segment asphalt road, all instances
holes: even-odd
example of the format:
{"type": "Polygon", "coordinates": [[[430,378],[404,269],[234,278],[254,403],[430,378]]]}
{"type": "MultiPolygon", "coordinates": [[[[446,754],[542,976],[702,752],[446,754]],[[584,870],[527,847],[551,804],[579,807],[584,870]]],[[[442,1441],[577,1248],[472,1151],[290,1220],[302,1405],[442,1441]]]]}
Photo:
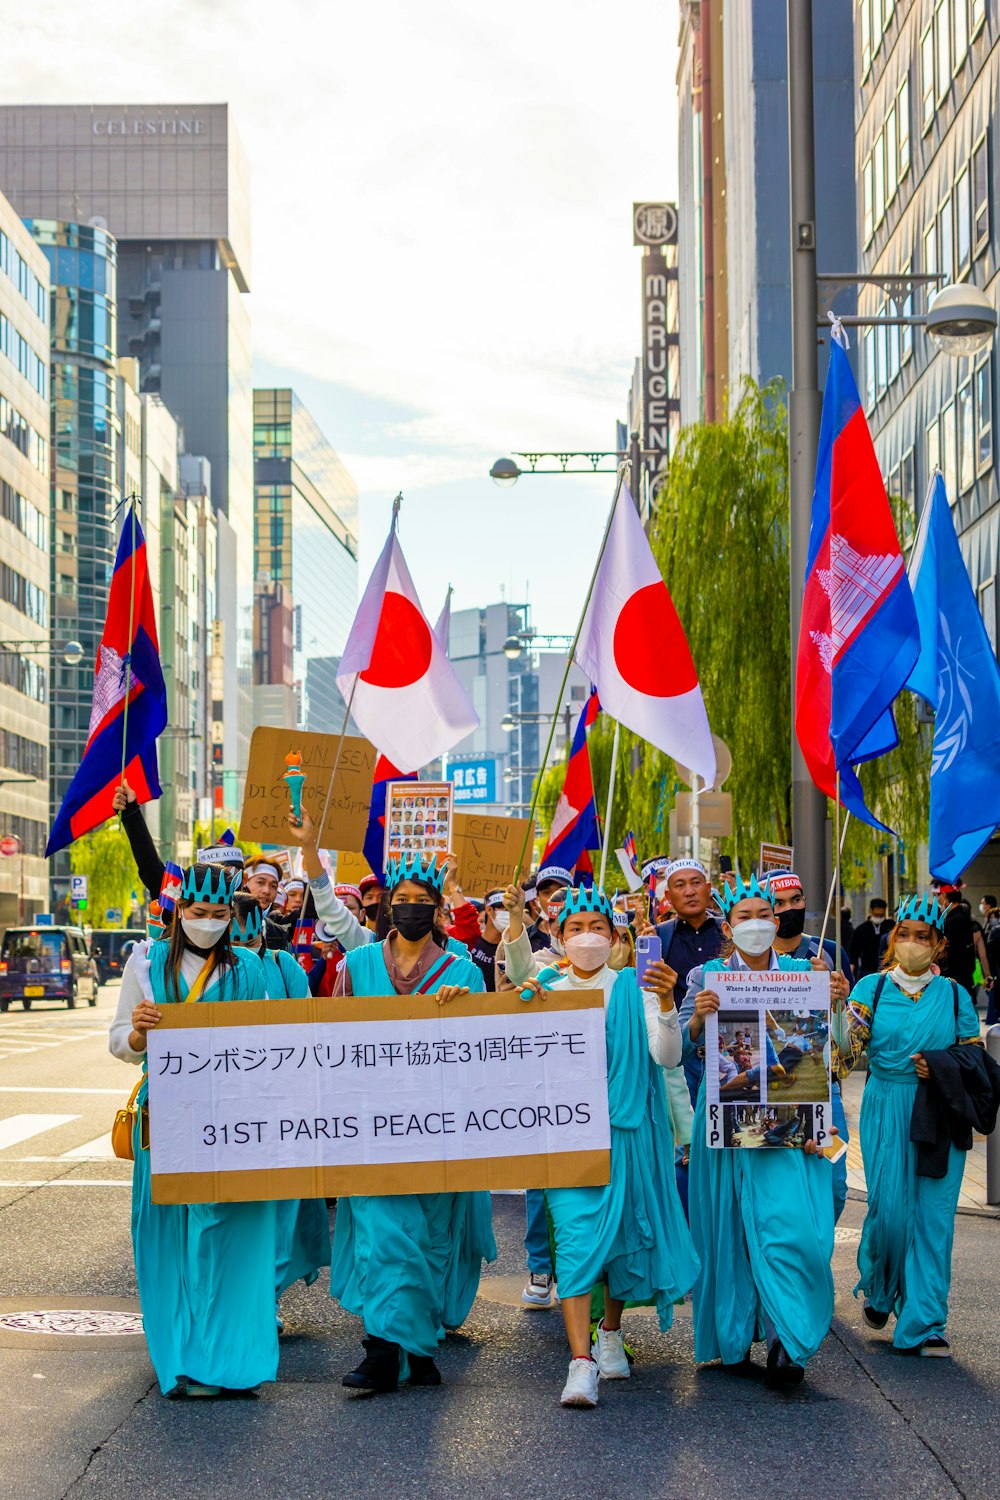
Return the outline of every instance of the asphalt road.
{"type": "MultiPolygon", "coordinates": [[[[200,1403],[165,1402],[157,1393],[142,1337],[71,1337],[0,1331],[0,1500],[142,1500],[153,1496],[203,1500],[324,1500],[338,1492],[354,1500],[593,1497],[685,1497],[832,1496],[983,1497],[1000,1494],[1000,1325],[995,1311],[1000,1227],[994,1217],[959,1216],[950,1331],[956,1355],[951,1363],[899,1357],[886,1338],[866,1332],[851,1293],[863,1204],[848,1203],[834,1260],[839,1299],[834,1327],[798,1393],[775,1396],[756,1378],[694,1368],[689,1308],[680,1309],[673,1332],[662,1336],[647,1314],[630,1314],[628,1332],[639,1359],[633,1380],[604,1387],[596,1412],[564,1411],[557,1404],[567,1358],[558,1313],[521,1311],[523,1209],[519,1198],[497,1197],[494,1206],[501,1260],[489,1271],[467,1326],[441,1353],[445,1386],[374,1399],[351,1397],[338,1382],[359,1356],[360,1324],[329,1300],[324,1282],[286,1294],[280,1382],[254,1398],[200,1403]]],[[[9,1012],[0,1025],[0,1315],[16,1310],[136,1309],[129,1230],[129,1166],[109,1159],[103,1137],[134,1076],[106,1052],[106,1028],[118,991],[111,987],[96,1010],[9,1012]]]]}

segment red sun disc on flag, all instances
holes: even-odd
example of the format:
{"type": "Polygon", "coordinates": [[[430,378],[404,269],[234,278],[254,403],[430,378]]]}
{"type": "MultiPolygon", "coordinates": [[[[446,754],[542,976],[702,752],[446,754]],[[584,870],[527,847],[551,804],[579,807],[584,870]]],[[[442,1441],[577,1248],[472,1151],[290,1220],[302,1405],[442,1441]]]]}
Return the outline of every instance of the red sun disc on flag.
{"type": "Polygon", "coordinates": [[[698,678],[684,632],[666,586],[662,580],[639,589],[625,602],[616,623],[613,642],[615,664],[623,680],[637,691],[651,697],[677,697],[698,687],[698,678]]]}
{"type": "Polygon", "coordinates": [[[410,685],[426,674],[432,660],[433,644],[430,629],[417,608],[404,595],[388,590],[384,596],[375,640],[369,667],[359,675],[362,682],[382,688],[402,688],[410,685]]]}

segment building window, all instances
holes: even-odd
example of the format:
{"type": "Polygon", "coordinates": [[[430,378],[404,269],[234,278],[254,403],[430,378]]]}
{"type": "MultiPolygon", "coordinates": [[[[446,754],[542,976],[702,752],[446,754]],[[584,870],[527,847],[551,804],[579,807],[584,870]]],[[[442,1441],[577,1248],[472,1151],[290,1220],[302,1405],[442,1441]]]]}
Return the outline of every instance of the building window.
{"type": "Polygon", "coordinates": [[[939,217],[939,238],[938,267],[944,278],[942,285],[949,285],[954,279],[954,245],[952,200],[950,194],[942,200],[939,217]]]}
{"type": "Polygon", "coordinates": [[[953,36],[952,40],[953,64],[956,75],[966,59],[968,48],[968,0],[953,0],[953,36]]]}
{"type": "Polygon", "coordinates": [[[910,116],[909,79],[907,74],[900,87],[897,100],[898,145],[898,177],[901,182],[909,170],[911,158],[910,141],[910,116]]]}
{"type": "Polygon", "coordinates": [[[974,38],[978,34],[984,24],[986,16],[986,0],[971,0],[971,34],[974,38]]]}
{"type": "Polygon", "coordinates": [[[870,414],[875,405],[875,344],[874,329],[865,329],[864,338],[864,370],[865,392],[865,411],[870,414]]]}
{"type": "Polygon", "coordinates": [[[870,155],[864,163],[863,172],[863,234],[865,246],[870,242],[873,232],[873,180],[872,159],[870,155]]]}
{"type": "Polygon", "coordinates": [[[975,479],[976,465],[973,392],[972,378],[965,381],[959,388],[957,398],[958,477],[959,491],[963,493],[970,489],[975,479]]]}
{"type": "MultiPolygon", "coordinates": [[[[900,365],[904,365],[911,358],[913,351],[913,330],[911,325],[903,325],[900,329],[900,365]]],[[[903,317],[913,317],[913,294],[910,290],[901,305],[900,312],[903,317]]],[[[911,265],[909,261],[903,268],[903,276],[908,275],[911,270],[911,265]]]]}
{"type": "Polygon", "coordinates": [[[890,108],[886,121],[885,132],[885,168],[886,182],[885,187],[886,205],[890,204],[896,195],[898,178],[898,140],[896,111],[895,105],[890,108]]]}
{"type": "Polygon", "coordinates": [[[952,73],[951,56],[950,0],[938,0],[935,13],[936,64],[937,68],[937,95],[939,102],[943,102],[950,86],[952,73]]]}
{"type": "Polygon", "coordinates": [[[898,532],[901,541],[907,548],[911,545],[916,529],[916,482],[914,449],[910,448],[903,456],[900,466],[900,492],[903,527],[898,532]]]}
{"type": "Polygon", "coordinates": [[[942,411],[940,440],[941,448],[941,467],[949,503],[954,505],[958,497],[956,466],[957,453],[956,408],[955,401],[950,401],[942,411]]]}
{"type": "MultiPolygon", "coordinates": [[[[891,385],[898,377],[900,370],[900,327],[896,324],[891,324],[886,327],[887,355],[887,384],[891,385]]],[[[882,310],[882,315],[888,318],[894,317],[896,313],[896,305],[886,298],[882,310]]]]}
{"type": "Polygon", "coordinates": [[[883,35],[883,25],[882,0],[871,0],[872,17],[871,21],[872,43],[872,57],[876,55],[880,47],[883,35]]]}
{"type": "Polygon", "coordinates": [[[941,468],[940,459],[940,426],[936,418],[926,427],[926,451],[928,484],[932,480],[936,471],[941,468]]]}
{"type": "MultiPolygon", "coordinates": [[[[871,6],[872,0],[860,0],[861,74],[862,81],[867,78],[871,65],[872,50],[871,45],[871,6]]],[[[880,0],[875,0],[876,5],[880,5],[880,0]]]]}
{"type": "Polygon", "coordinates": [[[972,198],[973,254],[978,256],[988,243],[989,235],[988,145],[988,138],[984,135],[974,148],[972,159],[971,182],[972,198]]]}
{"type": "MultiPolygon", "coordinates": [[[[937,221],[932,221],[925,230],[923,238],[923,250],[924,272],[932,276],[938,270],[937,255],[937,221]]],[[[928,304],[929,306],[934,294],[934,284],[928,283],[928,304]]]]}
{"type": "Polygon", "coordinates": [[[979,587],[979,607],[991,648],[995,656],[997,647],[997,617],[996,594],[996,576],[994,575],[979,587]]]}
{"type": "Polygon", "coordinates": [[[959,279],[968,272],[971,262],[970,174],[968,166],[964,166],[956,179],[955,200],[956,268],[959,279]]]}
{"type": "Polygon", "coordinates": [[[993,423],[991,358],[987,356],[983,363],[977,368],[975,378],[976,400],[977,473],[982,474],[992,466],[993,458],[992,428],[993,423]]]}
{"type": "Polygon", "coordinates": [[[926,28],[921,38],[921,109],[922,133],[926,133],[930,126],[934,116],[935,95],[934,80],[934,42],[933,23],[926,28]]]}
{"type": "Polygon", "coordinates": [[[873,161],[874,172],[873,193],[874,221],[876,227],[881,223],[885,213],[886,202],[885,179],[885,146],[884,135],[881,131],[874,142],[873,161]]]}
{"type": "Polygon", "coordinates": [[[888,381],[888,330],[884,322],[877,325],[876,330],[876,396],[880,399],[887,389],[888,381]]]}

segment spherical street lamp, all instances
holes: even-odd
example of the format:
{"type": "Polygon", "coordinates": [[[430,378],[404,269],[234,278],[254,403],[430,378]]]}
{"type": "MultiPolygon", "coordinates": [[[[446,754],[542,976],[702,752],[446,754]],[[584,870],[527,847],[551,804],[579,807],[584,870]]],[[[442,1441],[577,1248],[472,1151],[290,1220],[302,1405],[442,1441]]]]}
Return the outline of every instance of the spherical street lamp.
{"type": "Polygon", "coordinates": [[[984,348],[995,336],[998,319],[996,310],[982,290],[968,283],[944,287],[934,298],[925,318],[925,327],[928,336],[939,350],[953,356],[972,355],[984,348]]]}
{"type": "Polygon", "coordinates": [[[497,485],[502,488],[510,488],[516,483],[522,472],[516,461],[509,457],[501,457],[495,461],[490,471],[490,476],[497,485]]]}
{"type": "Polygon", "coordinates": [[[511,713],[507,713],[502,718],[500,724],[500,729],[505,733],[513,733],[517,727],[517,721],[511,713]]]}
{"type": "Polygon", "coordinates": [[[521,655],[524,649],[522,641],[515,635],[511,635],[504,641],[502,649],[505,657],[509,660],[513,661],[518,659],[521,655]]]}
{"type": "Polygon", "coordinates": [[[77,665],[82,660],[84,653],[83,645],[79,641],[73,640],[67,643],[63,651],[63,660],[66,665],[73,666],[77,665]]]}

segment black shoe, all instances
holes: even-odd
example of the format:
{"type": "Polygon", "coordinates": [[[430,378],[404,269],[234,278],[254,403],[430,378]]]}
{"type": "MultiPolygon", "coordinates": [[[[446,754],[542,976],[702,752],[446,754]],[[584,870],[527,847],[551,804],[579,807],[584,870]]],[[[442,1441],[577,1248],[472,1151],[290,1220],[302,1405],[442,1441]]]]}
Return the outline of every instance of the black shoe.
{"type": "Polygon", "coordinates": [[[765,1380],[769,1387],[778,1388],[800,1384],[804,1377],[804,1367],[791,1359],[780,1341],[776,1341],[768,1353],[765,1380]]]}
{"type": "Polygon", "coordinates": [[[863,1306],[863,1318],[867,1326],[875,1330],[883,1330],[887,1325],[890,1313],[877,1311],[867,1300],[863,1306]]]}
{"type": "Polygon", "coordinates": [[[358,1367],[343,1377],[342,1386],[354,1389],[365,1390],[375,1393],[388,1393],[398,1389],[399,1371],[399,1344],[369,1335],[362,1341],[367,1355],[358,1367]]]}
{"type": "Polygon", "coordinates": [[[952,1355],[950,1345],[946,1339],[940,1336],[931,1336],[924,1340],[918,1350],[921,1357],[948,1358],[952,1355]]]}
{"type": "Polygon", "coordinates": [[[410,1368],[409,1381],[411,1385],[420,1386],[440,1386],[442,1382],[441,1374],[432,1357],[408,1354],[408,1360],[410,1368]]]}

